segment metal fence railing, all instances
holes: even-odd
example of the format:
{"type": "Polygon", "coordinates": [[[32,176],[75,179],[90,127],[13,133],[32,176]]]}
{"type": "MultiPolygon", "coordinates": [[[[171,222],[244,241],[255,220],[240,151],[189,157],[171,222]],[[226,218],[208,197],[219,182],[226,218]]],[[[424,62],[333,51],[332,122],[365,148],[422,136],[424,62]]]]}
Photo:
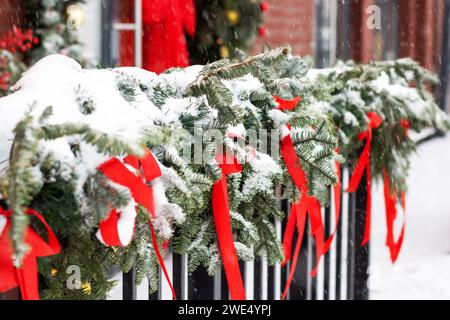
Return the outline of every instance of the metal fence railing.
{"type": "MultiPolygon", "coordinates": [[[[292,300],[354,300],[368,299],[368,287],[369,245],[361,246],[365,222],[366,194],[366,185],[362,182],[356,193],[349,194],[342,191],[341,198],[341,217],[339,221],[336,236],[330,250],[325,256],[319,267],[318,274],[314,279],[309,274],[315,264],[314,243],[309,236],[305,236],[302,245],[302,249],[295,274],[288,297],[292,300]]],[[[178,297],[185,300],[228,300],[228,290],[223,270],[219,271],[214,277],[210,277],[204,269],[200,267],[193,273],[188,273],[187,265],[188,261],[187,255],[169,254],[165,261],[166,266],[178,297]]],[[[241,262],[241,267],[247,299],[264,300],[279,300],[286,282],[288,266],[281,269],[279,264],[270,267],[263,257],[251,262],[241,262]]],[[[148,291],[148,282],[144,281],[140,286],[134,286],[134,270],[127,274],[117,274],[114,278],[118,284],[110,293],[107,299],[166,300],[172,299],[171,291],[164,277],[160,277],[160,289],[157,294],[150,295],[148,291]]],[[[331,192],[330,207],[322,209],[326,235],[330,235],[335,225],[334,204],[333,193],[331,192]]],[[[348,183],[349,173],[345,168],[342,175],[342,184],[344,191],[348,183]]],[[[284,231],[284,223],[276,222],[277,234],[280,240],[284,231]]],[[[285,201],[280,201],[281,209],[289,214],[290,205],[285,201]]]]}
{"type": "MultiPolygon", "coordinates": [[[[309,235],[303,238],[302,248],[299,260],[287,299],[294,300],[357,300],[368,299],[369,294],[367,285],[369,260],[369,245],[361,246],[365,222],[366,194],[366,186],[362,182],[356,193],[341,193],[341,214],[338,224],[336,236],[329,251],[325,256],[319,267],[317,276],[313,278],[309,274],[315,264],[314,243],[309,235]]],[[[166,267],[179,299],[188,300],[226,300],[229,296],[226,280],[223,270],[219,270],[214,277],[210,277],[204,268],[200,267],[193,273],[188,272],[188,259],[187,255],[169,254],[165,260],[166,267]]],[[[278,264],[274,266],[269,266],[263,257],[250,262],[241,262],[241,267],[247,299],[256,300],[278,300],[286,283],[289,265],[283,268],[278,264]]],[[[164,277],[160,277],[159,291],[155,294],[150,294],[147,278],[139,286],[135,286],[135,269],[128,273],[117,272],[112,278],[118,283],[110,292],[105,299],[112,300],[172,300],[171,290],[164,277]]],[[[336,223],[335,218],[333,192],[330,192],[330,206],[322,210],[326,236],[330,235],[336,223]]],[[[16,300],[21,297],[16,289],[0,296],[0,300],[16,300]]],[[[345,168],[342,173],[342,186],[345,191],[349,178],[349,171],[345,168]]],[[[281,240],[285,225],[277,220],[276,225],[277,236],[281,240]]],[[[280,201],[281,209],[288,214],[290,206],[286,201],[280,201]]]]}

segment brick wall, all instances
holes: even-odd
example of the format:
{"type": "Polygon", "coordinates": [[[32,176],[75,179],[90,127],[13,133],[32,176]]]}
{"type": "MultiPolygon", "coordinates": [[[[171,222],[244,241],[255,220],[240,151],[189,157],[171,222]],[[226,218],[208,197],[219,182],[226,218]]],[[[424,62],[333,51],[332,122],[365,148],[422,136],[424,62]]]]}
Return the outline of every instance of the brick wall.
{"type": "Polygon", "coordinates": [[[10,31],[13,25],[19,25],[22,21],[20,10],[20,1],[14,0],[1,0],[0,11],[0,37],[9,31],[10,31]]]}
{"type": "MultiPolygon", "coordinates": [[[[409,56],[420,61],[423,66],[435,71],[439,68],[439,56],[441,49],[441,43],[443,6],[443,0],[400,0],[399,56],[409,56]]],[[[266,37],[258,38],[251,53],[260,53],[264,44],[274,47],[288,44],[292,46],[294,54],[303,55],[314,55],[315,15],[315,0],[266,0],[270,6],[265,18],[265,25],[267,29],[266,37]]],[[[366,62],[374,58],[374,40],[370,31],[364,26],[367,18],[367,6],[373,4],[375,0],[351,0],[350,27],[351,56],[354,60],[366,62]]],[[[22,20],[20,10],[20,1],[14,0],[0,0],[0,36],[9,31],[14,24],[20,24],[22,20]]]]}
{"type": "Polygon", "coordinates": [[[351,25],[350,32],[351,54],[351,59],[358,62],[367,63],[373,60],[374,50],[375,50],[372,30],[367,27],[367,21],[369,17],[367,10],[369,6],[374,4],[375,0],[352,0],[350,4],[350,15],[349,20],[351,25]]]}
{"type": "Polygon", "coordinates": [[[294,53],[300,55],[312,55],[314,51],[314,0],[267,0],[270,6],[265,18],[265,25],[267,29],[267,33],[265,37],[259,38],[256,42],[254,47],[251,53],[259,53],[262,49],[263,45],[266,44],[272,47],[280,46],[289,43],[292,47],[294,53]]]}
{"type": "Polygon", "coordinates": [[[419,61],[425,67],[436,72],[439,66],[439,57],[442,47],[442,38],[443,18],[444,4],[442,0],[400,0],[400,32],[400,46],[399,55],[402,57],[411,57],[419,61]]]}

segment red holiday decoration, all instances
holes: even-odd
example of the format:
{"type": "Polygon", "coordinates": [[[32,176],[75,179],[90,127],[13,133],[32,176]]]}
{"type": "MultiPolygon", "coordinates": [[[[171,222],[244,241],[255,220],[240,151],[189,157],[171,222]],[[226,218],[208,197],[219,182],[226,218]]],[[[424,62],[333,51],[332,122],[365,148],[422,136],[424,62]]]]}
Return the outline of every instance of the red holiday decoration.
{"type": "MultiPolygon", "coordinates": [[[[386,221],[387,233],[386,244],[389,248],[391,261],[394,263],[397,259],[403,242],[406,224],[406,205],[405,192],[400,192],[400,201],[397,197],[397,193],[395,189],[391,187],[390,180],[388,172],[385,169],[383,172],[384,192],[386,216],[386,221]],[[403,214],[403,218],[402,227],[397,242],[394,238],[394,222],[397,217],[397,203],[400,202],[403,214]]],[[[410,121],[406,119],[400,119],[400,125],[404,128],[406,136],[408,136],[411,125],[410,121]]]]}
{"type": "MultiPolygon", "coordinates": [[[[143,22],[143,68],[153,72],[160,73],[169,68],[174,67],[184,67],[190,64],[185,35],[185,31],[190,36],[194,36],[196,19],[195,12],[195,5],[193,0],[154,0],[150,1],[143,1],[143,10],[142,14],[143,22]]],[[[120,59],[121,65],[133,65],[133,39],[132,34],[123,34],[121,40],[121,55],[120,59]]],[[[122,20],[130,21],[133,11],[131,5],[127,5],[124,9],[126,9],[122,14],[122,20]]]]}
{"type": "MultiPolygon", "coordinates": [[[[36,37],[34,37],[32,29],[23,30],[15,26],[14,26],[12,30],[7,33],[7,34],[0,38],[0,50],[6,50],[12,53],[24,53],[31,49],[33,45],[37,44],[40,40],[36,37]]],[[[0,90],[6,92],[11,85],[11,75],[9,63],[11,63],[4,57],[0,57],[0,90]]]]}
{"type": "MultiPolygon", "coordinates": [[[[321,214],[321,208],[319,202],[315,197],[308,195],[308,189],[306,177],[299,160],[290,135],[288,135],[281,141],[281,153],[288,171],[298,189],[301,193],[300,201],[292,205],[291,213],[288,219],[288,225],[285,233],[283,242],[285,254],[285,260],[282,265],[284,266],[291,258],[291,251],[293,234],[295,224],[297,227],[298,237],[290,272],[282,298],[284,300],[293,278],[300,248],[304,232],[306,216],[310,219],[312,233],[316,242],[316,260],[318,266],[324,249],[324,231],[321,214]]],[[[317,272],[317,265],[311,273],[314,276],[317,272]]]]}
{"type": "MultiPolygon", "coordinates": [[[[285,259],[282,264],[283,267],[291,258],[292,244],[295,228],[297,227],[298,235],[288,279],[282,295],[283,301],[286,297],[291,283],[292,283],[300,251],[306,224],[306,218],[308,217],[310,222],[312,233],[316,243],[316,258],[317,264],[310,274],[314,277],[317,273],[317,268],[321,258],[329,249],[336,233],[340,214],[341,181],[340,164],[336,162],[338,178],[338,183],[334,186],[335,222],[335,227],[329,238],[325,242],[325,236],[321,213],[321,207],[319,201],[313,196],[308,195],[308,187],[305,173],[302,168],[290,135],[286,135],[281,142],[281,153],[285,163],[286,167],[296,186],[301,193],[301,197],[298,202],[293,203],[291,207],[291,212],[287,222],[286,229],[283,240],[283,244],[285,255],[285,259]]],[[[274,96],[280,110],[293,110],[301,100],[301,97],[297,97],[292,100],[284,100],[276,96],[274,96]]]]}
{"type": "MultiPolygon", "coordinates": [[[[8,72],[4,72],[0,73],[0,89],[5,92],[7,91],[11,81],[11,74],[8,72]]],[[[5,59],[0,59],[0,68],[3,68],[6,64],[5,59]]]]}
{"type": "Polygon", "coordinates": [[[301,97],[297,97],[291,100],[284,100],[278,97],[279,96],[274,96],[275,101],[278,103],[279,107],[279,109],[284,110],[290,111],[296,108],[298,104],[301,100],[301,97]]]}
{"type": "Polygon", "coordinates": [[[366,174],[367,197],[366,210],[365,229],[363,238],[362,245],[364,245],[369,241],[370,237],[371,209],[371,165],[370,163],[371,147],[373,135],[373,129],[377,128],[381,125],[382,121],[381,117],[374,112],[369,112],[368,115],[370,121],[367,130],[359,134],[358,139],[361,140],[366,140],[366,143],[362,152],[358,160],[352,175],[350,179],[348,188],[347,192],[356,192],[362,178],[364,171],[366,174]]]}
{"type": "Polygon", "coordinates": [[[411,127],[411,124],[409,120],[407,119],[402,119],[400,121],[400,125],[405,129],[405,133],[408,137],[409,134],[409,131],[411,127]]]}
{"type": "Polygon", "coordinates": [[[237,173],[242,171],[242,166],[238,164],[236,158],[230,155],[218,155],[217,160],[222,170],[222,178],[213,185],[212,196],[212,206],[219,246],[220,251],[224,267],[231,298],[233,300],[246,300],[245,291],[239,265],[233,238],[230,216],[227,181],[226,176],[229,174],[237,173]]]}
{"type": "MultiPolygon", "coordinates": [[[[114,182],[126,187],[129,189],[134,200],[145,208],[154,217],[155,215],[153,195],[153,189],[147,184],[161,175],[161,171],[157,162],[152,153],[147,149],[144,158],[139,158],[132,156],[126,157],[123,162],[116,158],[112,158],[103,164],[97,169],[114,182]],[[128,170],[124,163],[131,166],[141,173],[137,175],[128,170]]],[[[116,210],[113,209],[108,219],[100,224],[101,233],[104,241],[108,245],[122,245],[118,235],[117,214],[116,210]]],[[[165,277],[171,289],[174,300],[176,300],[176,294],[171,282],[161,254],[159,249],[155,232],[150,218],[149,220],[149,226],[151,233],[154,250],[165,277]]]]}
{"type": "Polygon", "coordinates": [[[260,37],[264,37],[267,33],[267,28],[264,26],[260,26],[258,29],[258,33],[260,37]]]}
{"type": "MultiPolygon", "coordinates": [[[[284,266],[291,258],[291,253],[292,243],[295,226],[297,226],[298,235],[288,279],[281,299],[285,299],[291,283],[293,279],[296,266],[305,228],[306,218],[308,216],[311,226],[313,236],[316,242],[316,258],[317,264],[311,273],[315,277],[320,260],[325,251],[324,229],[322,220],[320,202],[313,196],[308,195],[308,187],[305,173],[301,167],[300,161],[292,141],[290,134],[282,138],[281,147],[281,153],[287,169],[296,186],[301,193],[301,199],[297,202],[292,204],[291,213],[288,219],[287,225],[283,241],[285,256],[285,261],[281,264],[284,266]]],[[[293,110],[301,100],[301,96],[291,100],[284,100],[275,96],[275,99],[279,105],[279,110],[293,110]]]]}
{"type": "Polygon", "coordinates": [[[389,176],[386,171],[383,172],[384,188],[385,205],[386,213],[386,217],[387,233],[386,244],[389,248],[391,260],[394,263],[397,259],[403,242],[406,224],[406,207],[405,194],[406,193],[402,192],[400,202],[402,210],[404,216],[401,230],[397,242],[394,238],[394,222],[397,217],[397,201],[398,203],[396,192],[391,188],[389,176]]]}
{"type": "Polygon", "coordinates": [[[37,258],[58,254],[61,250],[59,242],[55,235],[41,214],[31,209],[27,209],[26,213],[37,218],[43,225],[47,233],[47,242],[43,239],[30,227],[27,228],[25,236],[25,242],[30,246],[30,250],[25,256],[20,268],[15,267],[12,260],[13,250],[9,236],[11,225],[11,211],[7,211],[0,207],[0,215],[4,216],[7,220],[6,225],[0,235],[0,292],[5,292],[19,286],[21,294],[22,300],[39,300],[37,264],[37,258]]]}
{"type": "Polygon", "coordinates": [[[261,11],[264,12],[268,11],[269,9],[269,3],[266,1],[262,1],[259,6],[261,11]]]}
{"type": "Polygon", "coordinates": [[[13,29],[10,31],[0,39],[0,49],[8,50],[13,53],[18,52],[26,52],[31,49],[33,45],[38,43],[39,39],[36,37],[34,37],[32,29],[23,30],[13,25],[13,29]]]}

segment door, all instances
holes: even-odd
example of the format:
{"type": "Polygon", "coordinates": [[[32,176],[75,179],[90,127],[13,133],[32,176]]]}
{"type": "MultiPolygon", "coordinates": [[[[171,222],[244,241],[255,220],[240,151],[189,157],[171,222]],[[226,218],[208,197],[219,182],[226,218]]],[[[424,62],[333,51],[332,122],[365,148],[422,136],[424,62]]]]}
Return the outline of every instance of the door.
{"type": "Polygon", "coordinates": [[[112,0],[103,2],[102,19],[102,60],[105,65],[109,67],[118,66],[129,66],[142,67],[142,0],[112,0]]]}

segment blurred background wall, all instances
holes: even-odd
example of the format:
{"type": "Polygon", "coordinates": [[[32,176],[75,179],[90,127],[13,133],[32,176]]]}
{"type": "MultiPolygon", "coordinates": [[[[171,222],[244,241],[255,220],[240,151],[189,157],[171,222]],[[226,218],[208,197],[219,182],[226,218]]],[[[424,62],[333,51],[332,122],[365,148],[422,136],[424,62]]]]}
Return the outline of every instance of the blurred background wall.
{"type": "MultiPolygon", "coordinates": [[[[295,54],[313,56],[317,67],[325,67],[332,64],[338,59],[343,60],[351,59],[360,62],[410,57],[418,61],[425,67],[439,75],[443,85],[436,89],[436,93],[442,107],[448,106],[449,68],[449,56],[450,0],[266,0],[270,7],[264,14],[264,35],[257,38],[249,52],[258,54],[265,44],[274,47],[290,43],[295,54]]],[[[112,25],[110,20],[115,18],[105,14],[112,3],[124,3],[132,0],[87,0],[84,6],[84,21],[78,32],[88,57],[99,61],[101,65],[108,65],[104,54],[120,55],[120,50],[127,50],[115,37],[105,37],[112,25]]],[[[20,1],[12,0],[2,0],[0,8],[0,36],[12,28],[12,26],[23,22],[20,1]]]]}

